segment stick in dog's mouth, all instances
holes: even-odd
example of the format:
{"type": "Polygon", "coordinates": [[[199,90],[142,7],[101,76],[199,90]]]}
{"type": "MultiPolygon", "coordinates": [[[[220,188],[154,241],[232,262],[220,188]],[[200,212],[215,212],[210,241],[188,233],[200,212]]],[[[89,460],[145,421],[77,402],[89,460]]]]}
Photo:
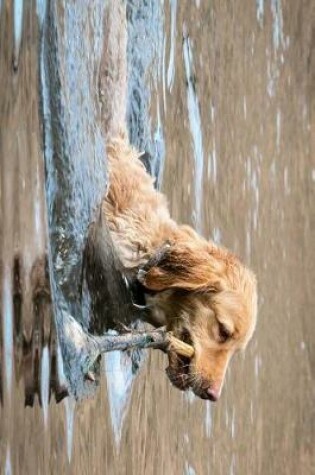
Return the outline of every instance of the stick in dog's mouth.
{"type": "Polygon", "coordinates": [[[192,358],[194,355],[194,347],[189,344],[179,339],[172,335],[172,333],[168,333],[167,337],[169,342],[169,350],[171,350],[175,351],[178,355],[183,356],[188,358],[192,358]]]}
{"type": "Polygon", "coordinates": [[[144,349],[148,348],[159,349],[167,353],[175,352],[177,355],[191,359],[194,354],[194,348],[189,344],[175,337],[171,332],[167,331],[165,327],[162,327],[154,330],[142,332],[132,330],[120,335],[114,335],[94,336],[92,337],[95,347],[95,353],[88,365],[86,369],[86,377],[92,381],[95,380],[92,367],[97,358],[102,354],[112,351],[119,351],[131,349],[144,349]]]}
{"type": "Polygon", "coordinates": [[[150,331],[136,331],[132,330],[123,334],[115,335],[107,335],[95,337],[94,338],[100,353],[105,353],[111,351],[134,349],[141,349],[150,348],[163,350],[165,352],[174,351],[179,355],[191,358],[194,354],[194,348],[189,344],[175,337],[171,332],[167,331],[165,327],[163,327],[150,331]]]}

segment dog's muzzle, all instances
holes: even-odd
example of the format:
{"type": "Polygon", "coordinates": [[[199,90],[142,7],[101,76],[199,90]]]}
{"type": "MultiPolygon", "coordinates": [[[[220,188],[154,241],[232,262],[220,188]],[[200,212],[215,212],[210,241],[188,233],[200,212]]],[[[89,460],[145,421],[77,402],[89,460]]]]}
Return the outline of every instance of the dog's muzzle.
{"type": "MultiPolygon", "coordinates": [[[[177,388],[183,391],[191,389],[195,395],[202,399],[215,402],[219,399],[221,391],[221,384],[215,384],[200,378],[196,375],[191,373],[191,359],[177,354],[174,352],[169,352],[169,365],[166,369],[167,376],[172,384],[177,388]]],[[[176,337],[193,346],[192,339],[188,330],[184,329],[181,334],[176,337]]]]}

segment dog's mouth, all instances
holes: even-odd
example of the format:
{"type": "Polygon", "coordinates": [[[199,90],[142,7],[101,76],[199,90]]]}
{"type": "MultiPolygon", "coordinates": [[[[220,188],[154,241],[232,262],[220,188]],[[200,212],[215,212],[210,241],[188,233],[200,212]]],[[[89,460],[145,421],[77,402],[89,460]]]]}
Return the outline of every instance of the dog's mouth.
{"type": "MultiPolygon", "coordinates": [[[[190,389],[194,392],[195,395],[202,399],[215,401],[218,399],[211,390],[209,392],[210,384],[198,377],[198,375],[193,374],[191,370],[191,365],[192,359],[178,354],[174,351],[170,351],[168,354],[169,358],[169,365],[166,369],[166,373],[171,383],[177,388],[183,391],[190,389]]],[[[184,342],[192,346],[194,345],[189,331],[185,329],[178,335],[175,336],[184,342]]]]}
{"type": "MultiPolygon", "coordinates": [[[[169,358],[169,365],[166,369],[166,373],[169,379],[174,386],[179,389],[183,391],[187,390],[191,386],[191,382],[190,369],[191,358],[183,356],[178,354],[174,351],[170,351],[168,354],[169,358]]],[[[183,329],[180,333],[175,335],[177,338],[190,345],[193,346],[192,340],[189,330],[183,329]]]]}

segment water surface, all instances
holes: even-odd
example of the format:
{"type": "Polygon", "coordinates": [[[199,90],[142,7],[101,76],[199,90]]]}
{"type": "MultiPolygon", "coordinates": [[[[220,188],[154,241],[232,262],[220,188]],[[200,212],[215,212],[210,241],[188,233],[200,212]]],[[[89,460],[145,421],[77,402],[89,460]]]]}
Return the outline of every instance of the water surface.
{"type": "Polygon", "coordinates": [[[168,198],[173,217],[197,227],[204,235],[232,249],[255,270],[259,283],[259,314],[257,331],[245,354],[236,355],[229,369],[221,400],[214,405],[173,389],[164,374],[165,356],[153,352],[143,359],[136,374],[129,355],[113,354],[103,366],[101,384],[94,396],[77,404],[68,396],[50,298],[41,286],[41,294],[34,293],[34,284],[46,273],[46,256],[52,267],[50,274],[59,310],[70,312],[85,329],[89,324],[88,301],[81,307],[76,297],[78,277],[89,220],[106,184],[104,113],[98,66],[112,54],[106,35],[110,30],[105,2],[58,2],[50,44],[56,46],[47,69],[43,68],[43,52],[39,40],[50,3],[0,2],[0,139],[1,183],[0,187],[1,311],[0,459],[2,473],[218,474],[312,474],[315,466],[314,314],[314,204],[315,192],[314,131],[314,101],[315,67],[311,0],[301,4],[292,0],[214,2],[129,2],[127,10],[127,54],[128,76],[126,98],[127,124],[131,141],[152,156],[151,169],[168,198]],[[52,167],[44,190],[44,153],[52,167]],[[54,137],[46,133],[49,123],[61,128],[54,137]],[[61,189],[55,184],[66,175],[73,180],[61,189]],[[58,81],[54,86],[59,101],[49,101],[53,81],[58,81]],[[58,170],[58,156],[67,159],[58,170]],[[69,174],[64,174],[64,164],[69,166],[69,174]]]}

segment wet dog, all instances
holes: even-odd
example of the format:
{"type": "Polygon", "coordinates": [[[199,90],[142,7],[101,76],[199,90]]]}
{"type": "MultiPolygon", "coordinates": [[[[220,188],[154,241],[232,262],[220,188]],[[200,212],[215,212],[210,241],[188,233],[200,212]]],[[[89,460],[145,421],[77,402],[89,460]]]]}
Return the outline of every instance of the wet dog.
{"type": "Polygon", "coordinates": [[[190,360],[171,353],[169,357],[168,377],[177,388],[184,390],[191,388],[195,394],[204,399],[215,401],[219,398],[228,362],[235,351],[244,348],[252,336],[256,324],[257,304],[256,280],[254,274],[241,263],[238,258],[226,249],[206,240],[195,232],[191,227],[177,224],[170,216],[165,196],[154,189],[154,180],[147,173],[139,158],[139,153],[129,145],[125,138],[118,138],[107,145],[107,154],[109,166],[109,189],[102,203],[102,213],[107,220],[114,245],[127,278],[138,280],[143,288],[147,307],[150,311],[148,319],[155,326],[165,325],[179,338],[193,346],[195,351],[194,357],[190,360]]]}

